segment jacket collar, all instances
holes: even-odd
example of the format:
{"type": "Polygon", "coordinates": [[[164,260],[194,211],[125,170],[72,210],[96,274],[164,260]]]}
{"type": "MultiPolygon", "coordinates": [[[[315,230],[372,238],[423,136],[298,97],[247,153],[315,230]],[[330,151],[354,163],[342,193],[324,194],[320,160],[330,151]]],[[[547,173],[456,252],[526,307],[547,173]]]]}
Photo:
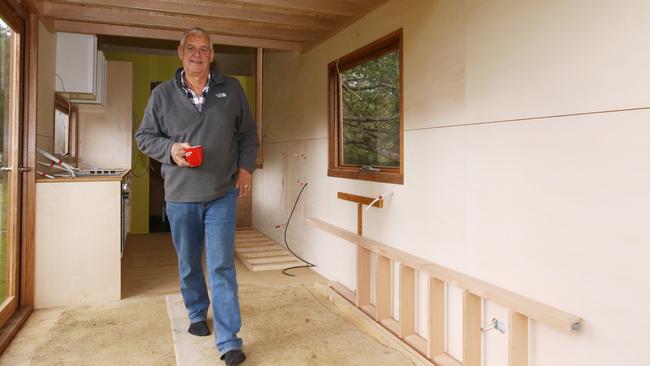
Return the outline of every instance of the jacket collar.
{"type": "MultiPolygon", "coordinates": [[[[210,71],[210,76],[209,80],[210,86],[216,85],[221,83],[224,81],[223,76],[222,74],[215,70],[216,69],[211,68],[210,71]]],[[[181,71],[184,69],[181,67],[176,70],[175,77],[176,84],[178,88],[182,89],[181,76],[181,71]]]]}

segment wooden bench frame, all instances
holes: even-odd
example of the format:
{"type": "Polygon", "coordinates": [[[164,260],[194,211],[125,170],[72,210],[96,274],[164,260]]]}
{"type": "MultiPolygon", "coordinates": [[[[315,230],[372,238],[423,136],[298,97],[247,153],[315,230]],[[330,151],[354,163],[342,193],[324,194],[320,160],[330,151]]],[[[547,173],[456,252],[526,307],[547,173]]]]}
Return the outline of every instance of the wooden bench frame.
{"type": "MultiPolygon", "coordinates": [[[[482,323],[481,312],[483,300],[493,302],[509,309],[508,330],[508,366],[528,366],[528,320],[535,320],[566,333],[572,333],[580,329],[582,318],[453,270],[425,260],[377,241],[362,236],[362,205],[372,202],[374,198],[354,195],[340,192],[337,197],[358,204],[357,234],[315,218],[306,218],[308,224],[357,245],[357,289],[356,293],[337,283],[330,284],[333,289],[421,354],[439,366],[481,366],[482,323]],[[445,353],[445,284],[453,285],[465,290],[463,296],[463,363],[445,353]],[[425,339],[416,333],[415,314],[416,290],[416,271],[428,274],[428,316],[429,338],[425,339]],[[400,262],[399,281],[399,303],[400,321],[395,320],[391,315],[392,299],[391,262],[400,262]],[[371,284],[371,252],[378,256],[375,268],[375,305],[370,304],[371,284]]],[[[373,207],[383,208],[383,201],[379,199],[373,207]]]]}

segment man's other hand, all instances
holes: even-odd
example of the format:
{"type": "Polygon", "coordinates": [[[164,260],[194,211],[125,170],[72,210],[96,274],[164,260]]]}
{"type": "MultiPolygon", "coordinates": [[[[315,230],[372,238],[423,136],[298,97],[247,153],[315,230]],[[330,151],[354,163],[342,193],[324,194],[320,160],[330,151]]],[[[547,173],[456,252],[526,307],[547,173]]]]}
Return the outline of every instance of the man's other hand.
{"type": "Polygon", "coordinates": [[[238,198],[241,198],[248,195],[251,190],[252,182],[252,173],[247,170],[239,167],[236,180],[236,187],[239,191],[238,198]]]}
{"type": "Polygon", "coordinates": [[[185,167],[189,166],[189,165],[185,158],[185,149],[192,146],[188,143],[184,142],[182,143],[174,143],[171,148],[171,152],[170,153],[173,160],[177,166],[181,167],[185,167]]]}

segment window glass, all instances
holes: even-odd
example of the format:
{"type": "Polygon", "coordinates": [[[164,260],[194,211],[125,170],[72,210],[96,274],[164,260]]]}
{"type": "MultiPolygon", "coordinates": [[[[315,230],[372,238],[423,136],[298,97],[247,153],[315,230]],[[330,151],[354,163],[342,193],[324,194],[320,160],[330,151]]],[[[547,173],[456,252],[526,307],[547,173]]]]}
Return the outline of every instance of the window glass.
{"type": "Polygon", "coordinates": [[[69,114],[59,109],[55,109],[55,114],[54,153],[61,156],[69,154],[69,130],[70,132],[69,123],[69,114]]]}
{"type": "Polygon", "coordinates": [[[387,54],[354,67],[341,73],[341,90],[343,109],[342,127],[343,147],[343,165],[367,165],[375,167],[400,167],[400,83],[399,51],[395,50],[387,54]]]}

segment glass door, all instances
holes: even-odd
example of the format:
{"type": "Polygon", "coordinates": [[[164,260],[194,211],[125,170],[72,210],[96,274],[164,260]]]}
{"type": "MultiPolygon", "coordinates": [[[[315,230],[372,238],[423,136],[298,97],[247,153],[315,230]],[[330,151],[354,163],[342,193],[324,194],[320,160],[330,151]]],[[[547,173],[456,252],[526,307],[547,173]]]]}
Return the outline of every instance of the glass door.
{"type": "Polygon", "coordinates": [[[20,150],[21,112],[21,65],[22,61],[21,52],[21,40],[25,22],[1,0],[0,7],[0,165],[0,326],[5,324],[18,307],[19,293],[19,255],[21,192],[20,150]]]}

